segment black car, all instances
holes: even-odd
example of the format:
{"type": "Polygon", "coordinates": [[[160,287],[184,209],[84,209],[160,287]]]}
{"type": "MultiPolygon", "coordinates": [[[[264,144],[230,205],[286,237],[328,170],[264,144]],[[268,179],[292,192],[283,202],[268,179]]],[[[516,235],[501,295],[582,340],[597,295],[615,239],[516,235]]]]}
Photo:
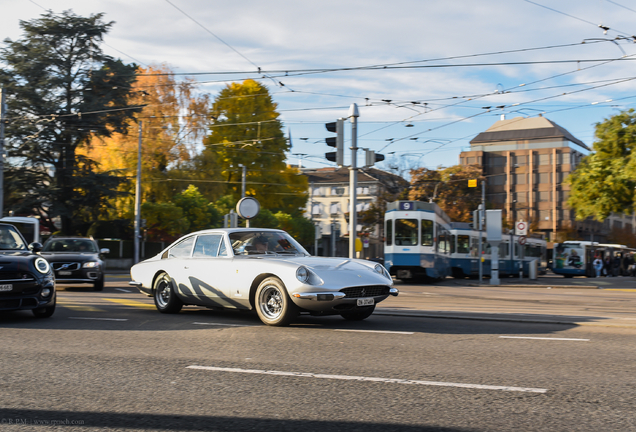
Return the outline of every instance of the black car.
{"type": "Polygon", "coordinates": [[[94,291],[99,291],[103,290],[104,284],[104,259],[103,255],[109,253],[108,249],[99,249],[97,242],[91,238],[85,237],[69,237],[51,237],[45,243],[41,254],[51,265],[53,269],[57,283],[63,284],[88,283],[93,284],[94,291]]]}
{"type": "Polygon", "coordinates": [[[0,224],[0,312],[19,310],[31,310],[36,317],[45,318],[52,316],[55,310],[56,300],[55,280],[54,275],[48,262],[38,254],[42,247],[41,243],[32,243],[27,246],[26,241],[14,226],[7,224],[0,224]]]}

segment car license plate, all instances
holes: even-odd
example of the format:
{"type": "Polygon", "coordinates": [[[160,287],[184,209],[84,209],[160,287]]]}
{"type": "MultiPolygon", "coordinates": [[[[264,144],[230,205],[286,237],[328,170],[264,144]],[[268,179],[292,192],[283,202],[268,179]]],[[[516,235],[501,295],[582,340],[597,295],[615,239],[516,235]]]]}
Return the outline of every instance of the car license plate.
{"type": "Polygon", "coordinates": [[[361,298],[357,299],[357,306],[369,306],[374,305],[374,298],[361,298]]]}
{"type": "Polygon", "coordinates": [[[58,274],[62,276],[70,275],[73,273],[70,271],[59,271],[58,274]]]}
{"type": "Polygon", "coordinates": [[[11,284],[3,284],[1,285],[0,286],[0,291],[4,292],[5,291],[11,291],[13,289],[13,285],[11,284]]]}

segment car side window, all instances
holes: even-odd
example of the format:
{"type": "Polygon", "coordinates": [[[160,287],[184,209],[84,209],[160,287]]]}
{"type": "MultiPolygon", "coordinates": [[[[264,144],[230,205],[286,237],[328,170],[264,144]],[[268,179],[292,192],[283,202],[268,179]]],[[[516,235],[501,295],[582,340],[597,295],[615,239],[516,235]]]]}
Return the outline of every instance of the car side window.
{"type": "Polygon", "coordinates": [[[217,257],[219,250],[219,246],[222,240],[222,234],[209,234],[207,235],[202,235],[198,236],[196,242],[193,254],[193,258],[217,257]]]}
{"type": "Polygon", "coordinates": [[[194,237],[190,237],[180,242],[170,249],[168,254],[168,258],[182,258],[191,256],[192,248],[195,239],[194,237]]]}

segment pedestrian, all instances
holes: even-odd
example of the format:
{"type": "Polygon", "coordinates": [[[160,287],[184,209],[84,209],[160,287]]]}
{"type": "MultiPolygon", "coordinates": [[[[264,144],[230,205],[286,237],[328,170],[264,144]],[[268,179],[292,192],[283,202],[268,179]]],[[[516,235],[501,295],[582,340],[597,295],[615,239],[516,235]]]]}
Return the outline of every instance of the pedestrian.
{"type": "Polygon", "coordinates": [[[621,259],[620,255],[617,254],[614,258],[612,263],[612,267],[613,275],[614,276],[616,277],[621,275],[620,271],[621,263],[621,259]]]}
{"type": "Polygon", "coordinates": [[[594,262],[593,260],[593,266],[596,273],[596,278],[600,277],[602,269],[603,269],[603,262],[598,255],[595,258],[594,262]]]}
{"type": "Polygon", "coordinates": [[[606,256],[604,261],[603,268],[603,273],[606,277],[610,277],[611,275],[611,261],[609,256],[606,256]]]}

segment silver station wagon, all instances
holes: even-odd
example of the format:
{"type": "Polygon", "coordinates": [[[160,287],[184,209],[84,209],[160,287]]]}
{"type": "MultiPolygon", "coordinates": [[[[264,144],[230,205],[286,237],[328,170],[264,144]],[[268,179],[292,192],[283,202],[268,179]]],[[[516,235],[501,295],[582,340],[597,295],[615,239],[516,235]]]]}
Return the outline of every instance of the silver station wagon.
{"type": "Polygon", "coordinates": [[[255,310],[264,324],[275,326],[289,325],[301,312],[316,315],[340,315],[347,320],[363,320],[372,314],[376,305],[390,295],[397,296],[398,292],[388,272],[381,264],[361,259],[313,257],[294,239],[283,230],[252,228],[233,228],[229,229],[212,229],[191,233],[179,239],[156,256],[134,265],[131,270],[131,284],[147,295],[153,297],[157,309],[163,313],[177,313],[186,305],[245,310],[255,310]]]}

